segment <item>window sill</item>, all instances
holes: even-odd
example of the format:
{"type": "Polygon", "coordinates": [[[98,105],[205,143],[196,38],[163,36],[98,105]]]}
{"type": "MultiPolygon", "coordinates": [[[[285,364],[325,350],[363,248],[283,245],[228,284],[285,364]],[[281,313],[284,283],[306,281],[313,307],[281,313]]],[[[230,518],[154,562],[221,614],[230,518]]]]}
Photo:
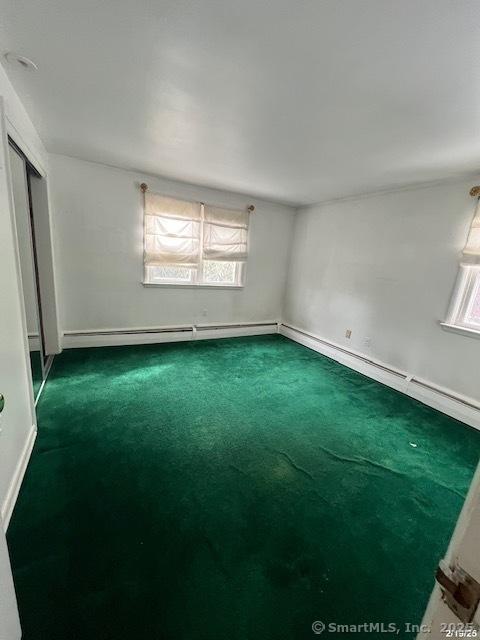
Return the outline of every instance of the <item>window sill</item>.
{"type": "Polygon", "coordinates": [[[480,330],[473,329],[444,322],[440,322],[442,329],[452,332],[456,333],[461,334],[475,338],[480,339],[480,330]]]}
{"type": "Polygon", "coordinates": [[[195,284],[187,283],[189,284],[171,283],[158,283],[142,282],[142,286],[149,288],[192,289],[202,289],[225,290],[240,290],[244,289],[244,285],[221,285],[199,284],[195,284]]]}

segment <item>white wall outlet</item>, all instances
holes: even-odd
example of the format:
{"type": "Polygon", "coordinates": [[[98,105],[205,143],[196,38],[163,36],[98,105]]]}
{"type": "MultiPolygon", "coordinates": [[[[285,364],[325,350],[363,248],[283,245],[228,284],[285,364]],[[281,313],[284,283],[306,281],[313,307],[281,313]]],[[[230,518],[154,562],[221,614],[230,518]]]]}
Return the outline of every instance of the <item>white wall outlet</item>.
{"type": "Polygon", "coordinates": [[[345,333],[345,337],[348,339],[352,338],[351,337],[352,331],[351,329],[347,329],[345,333]]]}
{"type": "Polygon", "coordinates": [[[365,337],[363,341],[365,347],[370,348],[371,344],[371,338],[369,337],[365,337]]]}
{"type": "Polygon", "coordinates": [[[202,317],[206,318],[207,316],[207,309],[203,309],[202,312],[202,317]]]}

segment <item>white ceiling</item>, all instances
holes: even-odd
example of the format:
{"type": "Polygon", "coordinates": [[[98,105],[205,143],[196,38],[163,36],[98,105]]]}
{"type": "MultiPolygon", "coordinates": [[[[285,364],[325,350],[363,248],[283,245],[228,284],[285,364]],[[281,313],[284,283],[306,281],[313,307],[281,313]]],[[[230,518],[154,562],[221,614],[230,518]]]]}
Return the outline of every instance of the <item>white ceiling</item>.
{"type": "Polygon", "coordinates": [[[0,54],[11,50],[34,59],[39,69],[35,73],[4,65],[49,151],[291,203],[307,203],[405,184],[428,181],[477,170],[480,166],[480,2],[474,0],[38,0],[0,0],[0,54]]]}

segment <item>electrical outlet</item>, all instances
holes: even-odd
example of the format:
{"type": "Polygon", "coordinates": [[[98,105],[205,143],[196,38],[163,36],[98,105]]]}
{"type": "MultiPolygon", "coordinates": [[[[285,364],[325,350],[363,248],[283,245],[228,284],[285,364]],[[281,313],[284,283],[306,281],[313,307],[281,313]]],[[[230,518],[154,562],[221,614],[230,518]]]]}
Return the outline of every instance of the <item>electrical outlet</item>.
{"type": "Polygon", "coordinates": [[[369,337],[365,337],[363,341],[365,347],[370,348],[371,344],[371,338],[369,337]]]}
{"type": "Polygon", "coordinates": [[[345,333],[345,337],[348,339],[352,338],[351,337],[352,332],[351,329],[347,329],[345,333]]]}

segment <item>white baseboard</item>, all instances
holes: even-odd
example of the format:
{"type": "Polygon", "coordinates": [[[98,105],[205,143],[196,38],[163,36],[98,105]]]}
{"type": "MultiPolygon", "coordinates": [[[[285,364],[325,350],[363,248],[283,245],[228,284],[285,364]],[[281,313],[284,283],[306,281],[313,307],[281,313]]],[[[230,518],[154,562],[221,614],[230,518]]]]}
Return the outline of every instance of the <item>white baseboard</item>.
{"type": "Polygon", "coordinates": [[[37,433],[36,425],[32,425],[26,440],[25,444],[18,462],[11,482],[1,509],[1,514],[4,530],[7,531],[8,527],[26,470],[34,445],[37,433]]]}
{"type": "Polygon", "coordinates": [[[222,325],[195,325],[194,330],[195,335],[193,339],[197,340],[221,338],[237,337],[263,335],[269,334],[278,333],[278,322],[270,322],[264,323],[260,322],[258,323],[224,324],[222,325]]]}
{"type": "Polygon", "coordinates": [[[329,341],[299,328],[284,324],[280,324],[279,333],[346,366],[418,400],[427,405],[480,430],[480,404],[473,399],[456,393],[448,389],[443,388],[405,372],[396,369],[385,363],[370,358],[361,353],[349,350],[342,346],[329,341]]]}
{"type": "Polygon", "coordinates": [[[407,386],[405,393],[421,402],[446,414],[462,422],[480,430],[480,408],[474,399],[459,395],[450,390],[442,388],[425,381],[418,378],[412,377],[407,386]]]}
{"type": "Polygon", "coordinates": [[[250,336],[277,333],[279,324],[276,320],[270,321],[185,325],[171,327],[167,326],[148,328],[89,330],[81,331],[66,331],[63,335],[63,348],[73,348],[111,346],[129,345],[185,341],[220,338],[250,336]]]}
{"type": "Polygon", "coordinates": [[[170,342],[188,341],[192,339],[192,328],[187,331],[153,332],[145,333],[140,332],[136,333],[124,332],[107,333],[97,332],[66,332],[63,334],[62,349],[77,348],[115,346],[170,342]]]}

